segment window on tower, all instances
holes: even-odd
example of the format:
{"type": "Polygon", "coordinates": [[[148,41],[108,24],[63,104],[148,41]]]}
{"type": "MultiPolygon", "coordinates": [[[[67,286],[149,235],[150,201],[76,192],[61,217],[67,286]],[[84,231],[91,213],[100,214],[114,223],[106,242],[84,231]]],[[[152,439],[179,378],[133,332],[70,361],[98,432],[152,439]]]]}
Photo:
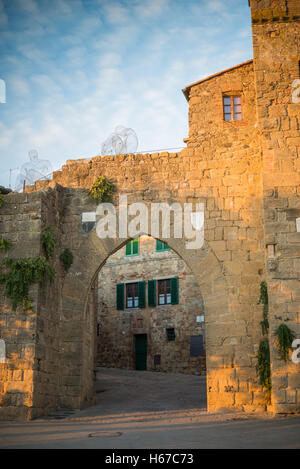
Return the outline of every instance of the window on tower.
{"type": "Polygon", "coordinates": [[[242,115],[241,96],[239,95],[225,95],[227,94],[223,95],[223,112],[224,120],[227,121],[238,120],[242,120],[242,115]]]}

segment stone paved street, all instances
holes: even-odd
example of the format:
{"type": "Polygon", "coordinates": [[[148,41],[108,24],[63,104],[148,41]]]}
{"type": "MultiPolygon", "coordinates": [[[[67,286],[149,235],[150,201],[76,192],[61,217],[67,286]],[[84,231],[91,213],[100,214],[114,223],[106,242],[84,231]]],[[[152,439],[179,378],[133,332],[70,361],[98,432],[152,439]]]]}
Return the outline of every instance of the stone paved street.
{"type": "Polygon", "coordinates": [[[80,411],[62,411],[50,416],[26,423],[0,422],[0,448],[80,448],[125,449],[158,448],[170,449],[223,448],[300,448],[300,416],[281,416],[276,418],[265,415],[238,413],[224,413],[206,414],[205,377],[179,374],[168,374],[143,371],[132,371],[113,369],[99,369],[97,375],[97,405],[80,411]]]}

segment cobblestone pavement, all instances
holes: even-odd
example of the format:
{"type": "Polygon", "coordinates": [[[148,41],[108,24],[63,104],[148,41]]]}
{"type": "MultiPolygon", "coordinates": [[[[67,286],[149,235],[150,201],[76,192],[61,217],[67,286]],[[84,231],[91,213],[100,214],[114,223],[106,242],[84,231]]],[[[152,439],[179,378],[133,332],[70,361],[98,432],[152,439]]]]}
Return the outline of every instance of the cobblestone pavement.
{"type": "Polygon", "coordinates": [[[132,371],[102,368],[98,370],[96,383],[97,395],[97,405],[80,411],[61,410],[52,415],[29,422],[0,422],[0,448],[86,448],[119,449],[163,448],[167,449],[196,448],[300,448],[300,416],[289,416],[271,417],[267,415],[248,415],[244,413],[223,413],[207,414],[206,409],[206,400],[205,377],[170,373],[156,373],[144,371],[132,371]]]}

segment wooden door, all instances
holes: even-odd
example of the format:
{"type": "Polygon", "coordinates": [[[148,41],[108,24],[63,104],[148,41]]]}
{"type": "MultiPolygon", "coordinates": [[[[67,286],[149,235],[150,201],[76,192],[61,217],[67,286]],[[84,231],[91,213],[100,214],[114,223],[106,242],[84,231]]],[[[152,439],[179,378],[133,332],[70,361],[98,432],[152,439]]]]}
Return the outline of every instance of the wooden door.
{"type": "Polygon", "coordinates": [[[136,335],[135,336],[135,360],[136,370],[146,370],[147,368],[147,334],[138,334],[136,335]]]}

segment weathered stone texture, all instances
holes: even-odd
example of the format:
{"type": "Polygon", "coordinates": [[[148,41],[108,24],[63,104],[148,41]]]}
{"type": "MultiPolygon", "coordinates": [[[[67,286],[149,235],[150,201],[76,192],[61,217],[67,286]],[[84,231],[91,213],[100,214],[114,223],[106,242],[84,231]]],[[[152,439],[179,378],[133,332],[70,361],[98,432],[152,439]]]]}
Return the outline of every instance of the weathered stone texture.
{"type": "Polygon", "coordinates": [[[293,101],[293,82],[300,77],[299,61],[300,53],[300,2],[290,0],[283,2],[263,2],[251,1],[255,74],[257,93],[257,105],[263,157],[264,221],[265,243],[274,247],[268,250],[266,259],[269,293],[270,339],[272,366],[272,382],[273,390],[272,403],[275,411],[290,411],[299,410],[300,402],[300,391],[299,384],[293,377],[299,373],[299,365],[283,362],[279,357],[275,334],[277,327],[282,323],[286,323],[298,338],[300,334],[299,318],[300,310],[299,294],[300,288],[300,233],[296,232],[296,219],[299,215],[300,203],[300,179],[299,175],[300,147],[300,105],[293,101]]]}
{"type": "MultiPolygon", "coordinates": [[[[31,418],[44,413],[46,409],[56,408],[58,351],[58,334],[59,312],[57,305],[60,294],[60,282],[57,278],[51,286],[48,282],[44,292],[37,286],[33,286],[30,292],[33,302],[33,309],[25,312],[19,307],[13,312],[9,299],[4,296],[4,285],[1,285],[0,308],[0,337],[6,341],[6,363],[0,363],[1,381],[1,401],[3,406],[0,410],[1,418],[31,418]]],[[[10,257],[14,259],[26,257],[35,257],[43,254],[41,246],[41,231],[50,224],[58,226],[56,214],[58,209],[55,205],[58,195],[57,191],[49,191],[46,197],[43,193],[25,194],[10,194],[5,197],[5,202],[0,213],[1,233],[13,242],[12,248],[4,254],[0,254],[1,258],[10,257]]],[[[53,266],[59,273],[59,269],[54,260],[53,266]]]]}

